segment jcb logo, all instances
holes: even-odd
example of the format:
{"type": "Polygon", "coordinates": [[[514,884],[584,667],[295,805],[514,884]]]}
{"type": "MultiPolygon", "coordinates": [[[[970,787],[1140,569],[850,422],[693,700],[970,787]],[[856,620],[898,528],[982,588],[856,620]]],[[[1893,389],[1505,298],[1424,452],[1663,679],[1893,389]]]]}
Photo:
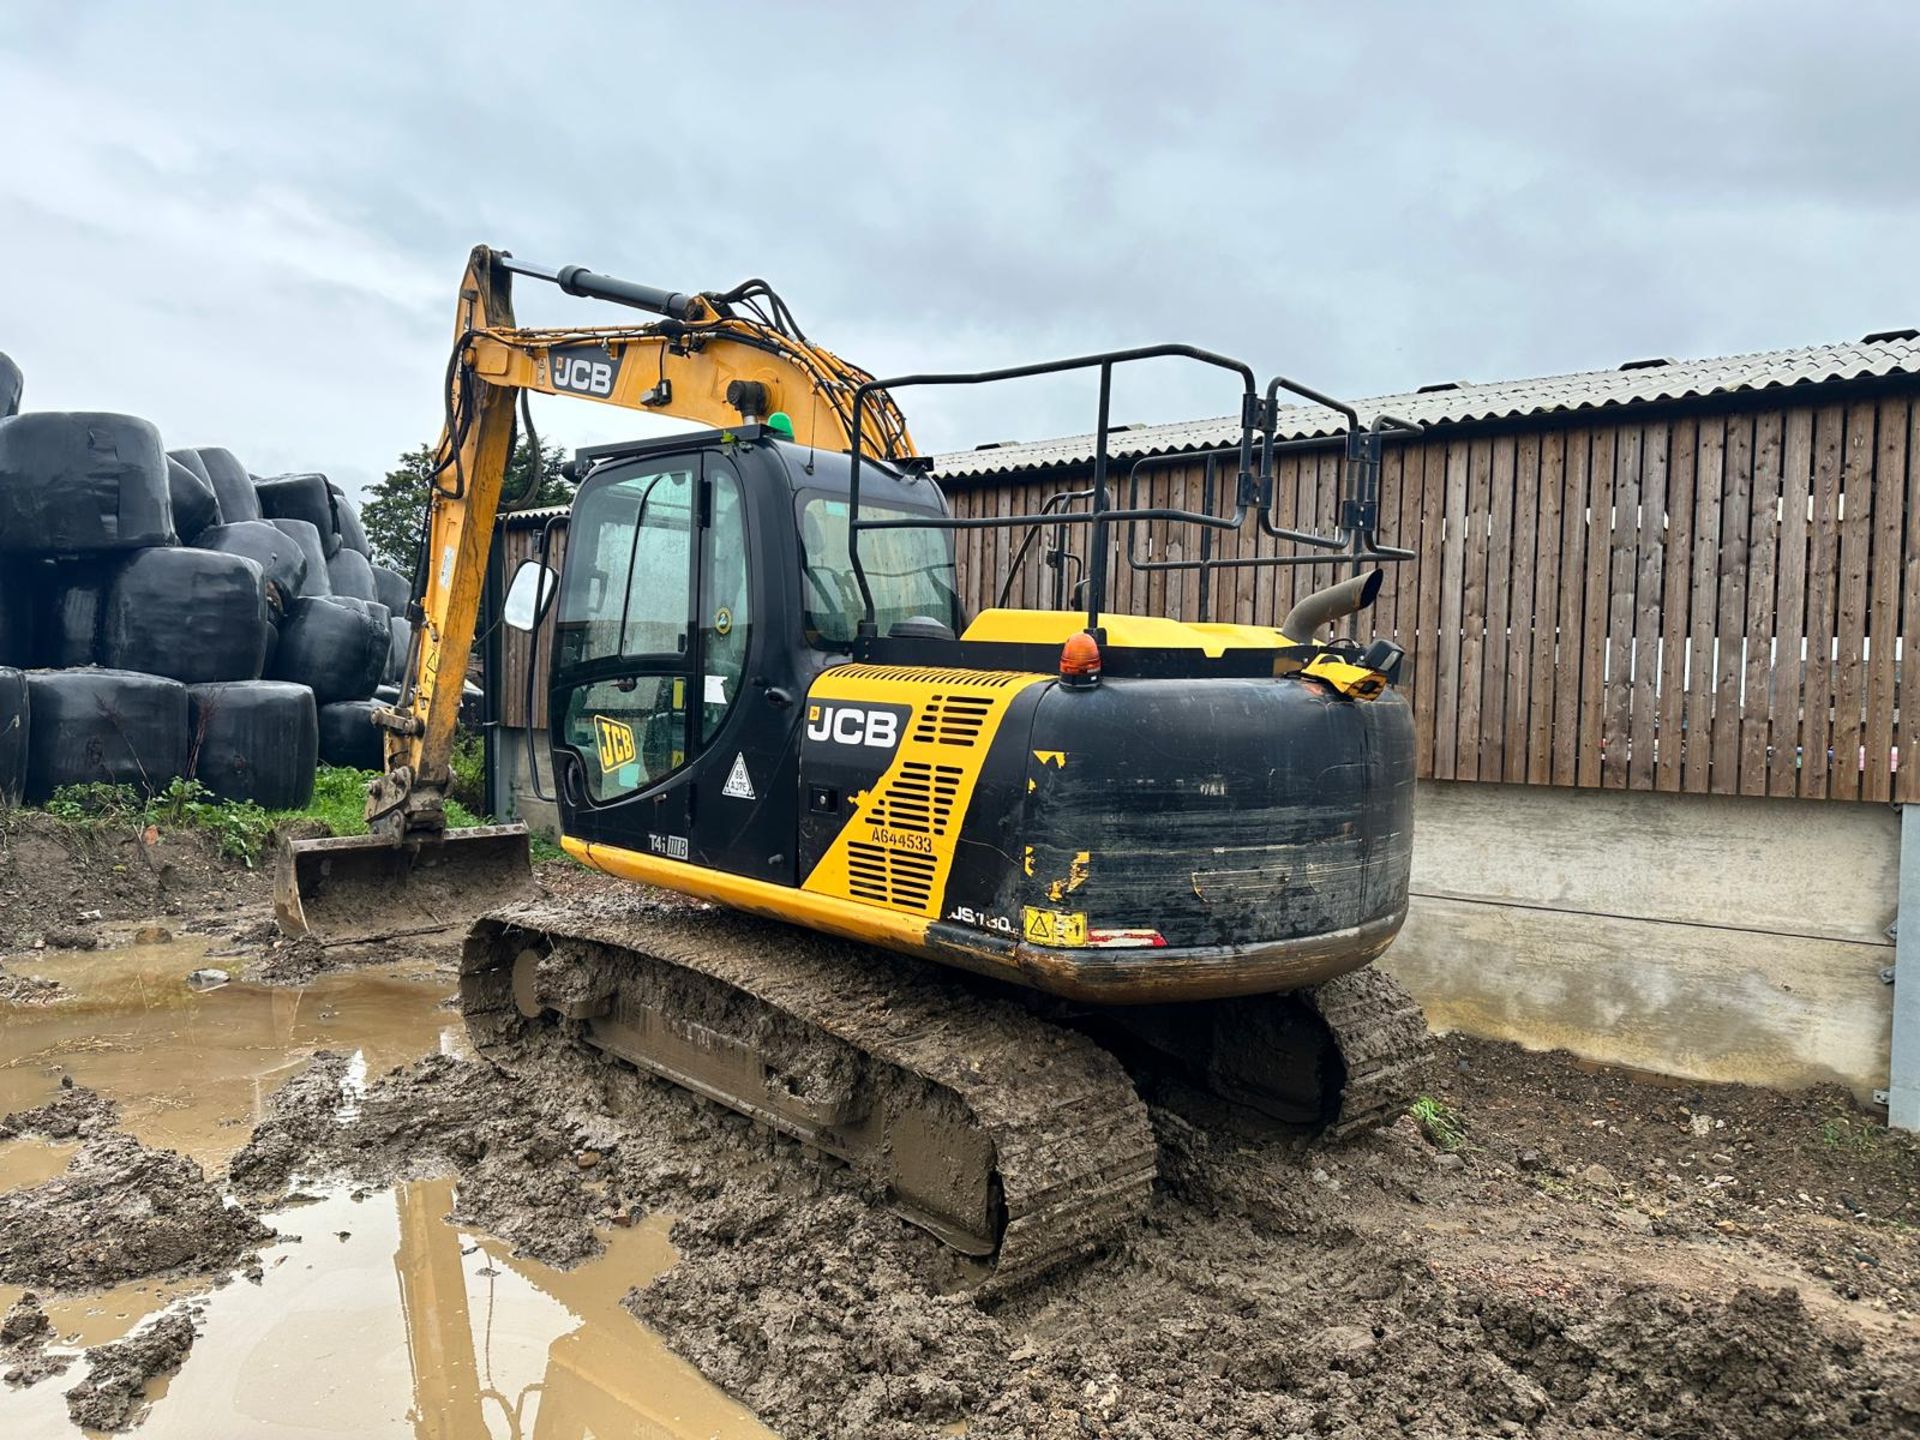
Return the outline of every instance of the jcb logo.
{"type": "Polygon", "coordinates": [[[810,705],[808,712],[807,737],[813,741],[891,749],[898,741],[901,712],[894,709],[867,708],[839,705],[810,705]]]}
{"type": "Polygon", "coordinates": [[[602,772],[608,772],[633,763],[636,757],[635,734],[629,724],[597,714],[594,718],[599,759],[602,772]]]}
{"type": "Polygon", "coordinates": [[[596,346],[571,350],[557,349],[551,353],[549,361],[550,379],[554,389],[603,398],[611,397],[617,376],[618,362],[610,352],[596,346]]]}

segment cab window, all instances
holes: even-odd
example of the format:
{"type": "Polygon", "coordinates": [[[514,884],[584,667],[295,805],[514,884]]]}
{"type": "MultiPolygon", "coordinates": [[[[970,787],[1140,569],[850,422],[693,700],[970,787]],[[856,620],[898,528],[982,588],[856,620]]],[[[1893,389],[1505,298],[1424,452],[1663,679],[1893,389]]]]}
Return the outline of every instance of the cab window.
{"type": "MultiPolygon", "coordinates": [[[[958,632],[961,628],[951,532],[935,529],[900,529],[862,532],[861,559],[874,600],[878,632],[884,636],[899,621],[919,617],[934,618],[958,632]]],[[[801,498],[799,506],[806,626],[810,641],[824,648],[847,648],[865,611],[848,552],[849,505],[845,500],[816,495],[801,498]]],[[[862,502],[862,517],[868,519],[932,518],[929,514],[862,502]]]]}
{"type": "Polygon", "coordinates": [[[562,666],[618,656],[673,655],[687,651],[697,474],[689,467],[633,474],[590,490],[577,506],[570,529],[568,561],[561,596],[557,631],[562,666]]]}
{"type": "Polygon", "coordinates": [[[580,757],[589,796],[602,804],[649,787],[681,768],[716,733],[743,688],[751,630],[746,523],[738,479],[726,463],[707,456],[706,475],[711,488],[709,524],[700,525],[700,470],[687,462],[584,487],[574,511],[558,611],[556,674],[564,685],[567,669],[592,665],[588,675],[568,689],[560,711],[560,739],[580,757]]]}

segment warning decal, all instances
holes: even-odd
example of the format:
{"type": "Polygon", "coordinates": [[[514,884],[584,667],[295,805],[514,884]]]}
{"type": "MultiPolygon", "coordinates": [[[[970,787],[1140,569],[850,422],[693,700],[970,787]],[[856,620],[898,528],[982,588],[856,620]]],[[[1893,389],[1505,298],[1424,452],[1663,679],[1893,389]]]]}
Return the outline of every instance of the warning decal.
{"type": "Polygon", "coordinates": [[[1057,912],[1029,906],[1023,908],[1023,935],[1028,941],[1042,945],[1067,948],[1085,947],[1088,943],[1087,916],[1083,913],[1057,912]]]}
{"type": "Polygon", "coordinates": [[[747,769],[743,754],[738,752],[722,789],[722,794],[727,797],[751,800],[757,798],[747,769]]]}

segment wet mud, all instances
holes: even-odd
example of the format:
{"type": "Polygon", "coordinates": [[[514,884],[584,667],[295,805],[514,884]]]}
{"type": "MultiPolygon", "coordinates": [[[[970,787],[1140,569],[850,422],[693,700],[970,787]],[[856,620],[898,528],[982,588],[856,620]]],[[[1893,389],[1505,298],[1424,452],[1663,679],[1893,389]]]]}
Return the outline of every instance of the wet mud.
{"type": "Polygon", "coordinates": [[[188,1306],[160,1315],[126,1339],[93,1348],[85,1356],[87,1372],[81,1381],[64,1393],[71,1423],[88,1430],[113,1431],[127,1429],[145,1413],[150,1381],[177,1371],[194,1344],[198,1307],[188,1306]]]}
{"type": "Polygon", "coordinates": [[[1152,1118],[1161,1174],[1145,1219],[1089,1262],[987,1304],[955,1286],[948,1256],[850,1176],[741,1119],[548,1034],[514,1077],[476,1060],[452,1038],[441,962],[421,955],[317,975],[304,989],[237,982],[183,1002],[161,975],[124,988],[88,1024],[109,1049],[37,1026],[107,986],[127,951],[73,952],[75,999],[0,1012],[0,1081],[19,1134],[0,1140],[0,1205],[87,1166],[103,1145],[137,1172],[171,1114],[192,1113],[176,1147],[217,1195],[265,1229],[257,1270],[108,1282],[63,1272],[0,1347],[9,1366],[68,1364],[64,1379],[0,1390],[0,1434],[72,1434],[66,1391],[91,1383],[147,1436],[254,1433],[271,1420],[291,1434],[508,1434],[514,1404],[524,1433],[632,1433],[911,1437],[1591,1436],[1706,1437],[1901,1436],[1920,1433],[1920,1149],[1834,1094],[1675,1086],[1492,1045],[1445,1041],[1425,1118],[1341,1143],[1307,1142],[1155,1075],[1135,1075],[1152,1118]],[[272,1015],[257,1044],[233,1047],[213,1028],[217,1103],[155,1104],[186,1049],[167,1050],[188,1003],[197,1015],[272,1015]],[[192,1305],[191,1348],[176,1369],[121,1386],[83,1352],[123,1343],[192,1305]],[[104,1058],[151,1041],[159,1060],[147,1067],[104,1058]],[[142,1032],[140,993],[172,1018],[142,1032]]]}
{"type": "Polygon", "coordinates": [[[109,1135],[86,1142],[61,1173],[35,1186],[0,1194],[0,1282],[62,1290],[84,1289],[152,1276],[223,1271],[236,1267],[273,1233],[245,1210],[227,1204],[223,1192],[191,1161],[171,1152],[148,1149],[129,1135],[109,1135]]]}

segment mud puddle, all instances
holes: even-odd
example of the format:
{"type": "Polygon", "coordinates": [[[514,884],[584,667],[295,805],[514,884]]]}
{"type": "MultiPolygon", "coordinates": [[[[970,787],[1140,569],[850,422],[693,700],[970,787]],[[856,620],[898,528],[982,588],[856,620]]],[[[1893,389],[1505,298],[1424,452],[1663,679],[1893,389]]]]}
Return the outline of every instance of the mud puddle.
{"type": "Polygon", "coordinates": [[[80,1148],[77,1142],[48,1141],[33,1137],[21,1137],[8,1140],[0,1140],[0,1192],[31,1187],[60,1174],[80,1148]]]}
{"type": "MultiPolygon", "coordinates": [[[[148,1383],[150,1411],[136,1433],[148,1440],[264,1433],[287,1437],[380,1436],[660,1435],[674,1437],[760,1437],[771,1433],[635,1322],[619,1303],[628,1289],[666,1270],[675,1260],[661,1216],[612,1234],[601,1257],[566,1273],[512,1256],[492,1238],[444,1220],[453,1203],[453,1180],[440,1178],[369,1193],[341,1191],[264,1216],[288,1239],[263,1251],[263,1277],[201,1294],[200,1334],[177,1374],[148,1383]]],[[[49,1303],[47,1311],[64,1343],[74,1347],[115,1339],[187,1293],[162,1284],[49,1303]]],[[[0,1432],[19,1437],[72,1437],[63,1392],[81,1371],[0,1397],[0,1432]]]]}
{"type": "MultiPolygon", "coordinates": [[[[55,1004],[10,1010],[0,1031],[0,1114],[38,1106],[54,1096],[63,1075],[120,1103],[119,1127],[150,1146],[174,1150],[213,1170],[244,1142],[271,1092],[319,1048],[350,1053],[361,1076],[378,1074],[429,1053],[467,1053],[459,1017],[443,1007],[447,983],[426,965],[334,972],[299,990],[237,981],[200,990],[188,983],[188,975],[236,963],[209,956],[210,939],[194,937],[35,957],[32,972],[56,979],[70,994],[55,1004]]],[[[0,1149],[0,1188],[15,1188],[33,1181],[34,1150],[0,1149]]]]}

